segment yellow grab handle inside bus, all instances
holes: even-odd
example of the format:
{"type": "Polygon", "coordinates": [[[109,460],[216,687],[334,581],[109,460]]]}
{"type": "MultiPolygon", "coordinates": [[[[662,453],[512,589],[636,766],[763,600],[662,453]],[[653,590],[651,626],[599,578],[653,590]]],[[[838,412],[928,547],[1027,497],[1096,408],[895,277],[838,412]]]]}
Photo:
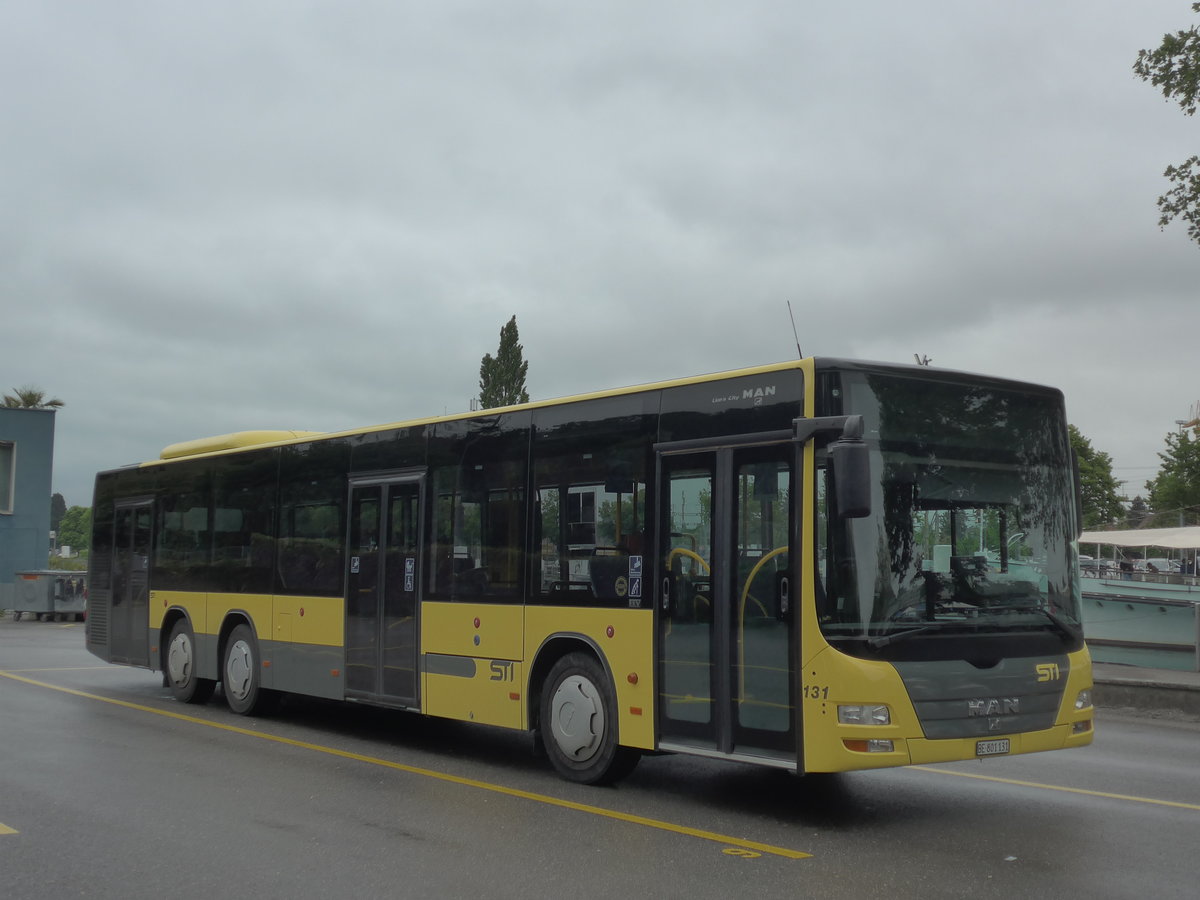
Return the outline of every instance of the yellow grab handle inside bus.
{"type": "MultiPolygon", "coordinates": [[[[739,690],[738,703],[745,702],[745,643],[744,639],[745,621],[745,610],[751,584],[764,565],[773,558],[787,551],[789,546],[785,545],[775,549],[763,556],[751,570],[745,581],[739,601],[738,632],[739,682],[739,690]]],[[[761,602],[755,599],[755,601],[766,616],[766,609],[761,602]]]]}
{"type": "Polygon", "coordinates": [[[671,549],[666,561],[667,570],[669,571],[676,555],[685,556],[694,560],[700,564],[704,569],[706,573],[711,571],[709,564],[704,558],[697,553],[689,549],[681,547],[671,549]]]}

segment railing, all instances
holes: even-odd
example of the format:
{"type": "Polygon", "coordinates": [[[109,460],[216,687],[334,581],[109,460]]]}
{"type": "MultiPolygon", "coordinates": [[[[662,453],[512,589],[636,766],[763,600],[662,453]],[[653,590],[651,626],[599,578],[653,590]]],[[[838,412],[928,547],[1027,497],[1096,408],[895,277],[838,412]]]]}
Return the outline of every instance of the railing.
{"type": "Polygon", "coordinates": [[[1113,577],[1085,577],[1081,580],[1084,631],[1093,659],[1097,661],[1185,671],[1200,671],[1200,579],[1189,575],[1125,572],[1113,577]]]}
{"type": "Polygon", "coordinates": [[[1123,571],[1114,566],[1096,567],[1080,567],[1086,591],[1087,578],[1109,581],[1131,581],[1148,584],[1176,585],[1196,588],[1200,589],[1200,576],[1189,574],[1153,572],[1142,570],[1123,571]]]}

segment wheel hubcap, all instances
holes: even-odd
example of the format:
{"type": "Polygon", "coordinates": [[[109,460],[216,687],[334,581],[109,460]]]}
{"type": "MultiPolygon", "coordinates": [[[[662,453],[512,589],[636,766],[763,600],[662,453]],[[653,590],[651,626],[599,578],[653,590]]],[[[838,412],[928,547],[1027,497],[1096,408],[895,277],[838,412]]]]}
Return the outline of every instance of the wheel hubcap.
{"type": "Polygon", "coordinates": [[[248,644],[242,640],[238,640],[231,646],[226,665],[226,676],[225,689],[239,700],[244,700],[250,690],[253,665],[251,652],[248,644]]]}
{"type": "Polygon", "coordinates": [[[183,684],[191,677],[193,662],[193,656],[191,643],[186,634],[181,633],[176,635],[169,648],[168,655],[168,670],[170,679],[175,683],[183,684]]]}
{"type": "Polygon", "coordinates": [[[598,691],[591,681],[581,676],[573,675],[564,680],[558,687],[553,697],[551,707],[551,731],[557,746],[571,759],[577,762],[585,762],[599,750],[605,727],[603,706],[598,691]]]}

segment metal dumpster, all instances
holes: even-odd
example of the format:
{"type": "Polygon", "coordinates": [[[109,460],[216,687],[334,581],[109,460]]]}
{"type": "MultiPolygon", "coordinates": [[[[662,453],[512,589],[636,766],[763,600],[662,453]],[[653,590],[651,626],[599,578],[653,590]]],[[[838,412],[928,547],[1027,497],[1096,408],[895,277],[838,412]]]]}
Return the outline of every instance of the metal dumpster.
{"type": "Polygon", "coordinates": [[[57,570],[39,570],[33,571],[17,572],[13,595],[13,621],[19,621],[25,613],[35,615],[39,620],[80,621],[84,618],[86,609],[86,573],[57,570]]]}

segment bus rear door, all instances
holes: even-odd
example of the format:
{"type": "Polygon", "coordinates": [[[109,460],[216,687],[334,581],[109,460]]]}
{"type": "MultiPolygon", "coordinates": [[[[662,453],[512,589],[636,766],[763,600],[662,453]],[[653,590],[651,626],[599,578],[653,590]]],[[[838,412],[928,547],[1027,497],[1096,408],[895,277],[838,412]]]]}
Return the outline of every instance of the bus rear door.
{"type": "Polygon", "coordinates": [[[153,502],[149,499],[117,503],[115,507],[109,621],[110,661],[140,666],[149,666],[148,618],[149,612],[149,566],[153,532],[153,502]]]}

